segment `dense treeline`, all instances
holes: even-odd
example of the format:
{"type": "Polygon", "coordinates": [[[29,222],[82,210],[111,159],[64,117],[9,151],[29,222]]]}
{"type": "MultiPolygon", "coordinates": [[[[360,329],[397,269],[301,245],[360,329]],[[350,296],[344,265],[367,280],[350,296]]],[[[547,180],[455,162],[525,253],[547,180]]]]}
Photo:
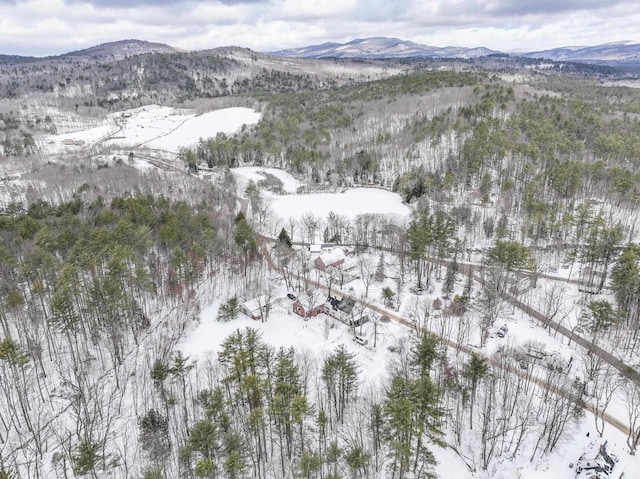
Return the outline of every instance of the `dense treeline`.
{"type": "MultiPolygon", "coordinates": [[[[2,303],[0,317],[3,351],[0,360],[3,372],[2,471],[20,470],[29,477],[42,477],[57,469],[64,475],[72,468],[79,476],[107,466],[109,453],[116,445],[106,443],[110,434],[123,428],[122,402],[127,395],[132,356],[157,325],[161,310],[174,304],[171,327],[184,328],[185,315],[197,313],[193,304],[182,306],[192,296],[198,280],[213,271],[214,252],[220,250],[218,234],[209,214],[207,204],[195,210],[184,202],[149,196],[114,197],[109,205],[100,197],[85,205],[79,192],[72,201],[55,205],[39,199],[24,210],[20,204],[11,204],[0,218],[0,256],[2,303]]],[[[173,333],[166,336],[166,347],[171,347],[179,336],[173,333]]]]}
{"type": "MultiPolygon", "coordinates": [[[[243,48],[233,47],[195,52],[164,51],[146,54],[123,54],[114,47],[116,52],[99,55],[83,54],[37,59],[27,62],[0,64],[0,98],[18,100],[31,94],[54,101],[67,98],[72,100],[71,108],[98,106],[110,111],[126,109],[152,103],[174,104],[194,99],[205,99],[254,92],[279,92],[323,88],[356,81],[360,74],[347,62],[332,72],[314,68],[313,62],[301,66],[298,72],[292,72],[291,64],[304,61],[269,57],[243,48]]],[[[371,71],[375,77],[382,74],[382,66],[372,66],[371,71]]]]}

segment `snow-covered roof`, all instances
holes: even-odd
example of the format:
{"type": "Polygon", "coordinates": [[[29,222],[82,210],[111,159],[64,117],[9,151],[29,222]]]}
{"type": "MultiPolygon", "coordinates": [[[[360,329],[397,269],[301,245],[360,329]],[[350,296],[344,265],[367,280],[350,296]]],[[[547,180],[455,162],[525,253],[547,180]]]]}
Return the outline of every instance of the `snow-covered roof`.
{"type": "Polygon", "coordinates": [[[253,313],[259,313],[261,308],[265,307],[267,303],[267,297],[264,295],[262,295],[257,298],[255,298],[245,301],[242,305],[245,309],[253,313]]]}
{"type": "Polygon", "coordinates": [[[302,298],[297,298],[294,304],[298,303],[306,310],[315,309],[325,305],[325,301],[324,297],[314,298],[310,298],[314,302],[310,308],[309,305],[309,298],[303,296],[302,298]]]}
{"type": "Polygon", "coordinates": [[[325,251],[317,257],[321,259],[324,265],[331,265],[344,260],[345,256],[344,251],[340,248],[336,248],[330,251],[325,251]]]}

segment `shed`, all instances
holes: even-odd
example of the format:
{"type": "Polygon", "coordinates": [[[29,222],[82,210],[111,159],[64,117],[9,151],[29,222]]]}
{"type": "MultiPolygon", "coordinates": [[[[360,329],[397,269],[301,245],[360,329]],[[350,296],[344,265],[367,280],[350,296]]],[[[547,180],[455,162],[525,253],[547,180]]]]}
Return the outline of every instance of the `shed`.
{"type": "Polygon", "coordinates": [[[268,307],[268,301],[265,295],[246,301],[240,305],[240,311],[247,316],[254,320],[258,320],[267,317],[268,307]]]}

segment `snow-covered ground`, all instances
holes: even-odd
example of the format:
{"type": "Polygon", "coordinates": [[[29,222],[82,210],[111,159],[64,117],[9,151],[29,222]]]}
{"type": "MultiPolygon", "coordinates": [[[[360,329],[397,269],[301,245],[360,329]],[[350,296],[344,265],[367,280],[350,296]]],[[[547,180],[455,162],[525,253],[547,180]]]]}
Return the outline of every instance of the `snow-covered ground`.
{"type": "MultiPolygon", "coordinates": [[[[212,304],[201,313],[199,324],[178,347],[182,352],[193,359],[201,360],[210,356],[214,358],[220,350],[222,341],[236,330],[250,327],[260,331],[265,342],[275,347],[294,347],[314,364],[318,364],[341,344],[354,354],[359,367],[361,389],[365,390],[371,385],[381,383],[386,376],[386,366],[393,353],[388,348],[401,342],[408,343],[415,332],[394,322],[379,323],[377,347],[373,348],[373,326],[370,322],[357,329],[357,333],[369,341],[366,346],[360,346],[352,341],[353,334],[347,326],[325,315],[305,320],[292,312],[292,301],[285,296],[285,290],[281,287],[275,294],[271,313],[266,322],[255,321],[240,313],[237,318],[228,322],[216,321],[219,303],[212,304]]],[[[441,478],[471,479],[476,478],[509,479],[515,478],[526,479],[573,479],[575,475],[575,465],[580,455],[588,449],[591,442],[607,442],[607,448],[619,456],[620,460],[611,476],[618,479],[623,471],[625,478],[639,478],[640,459],[628,454],[626,444],[626,436],[608,423],[603,438],[598,438],[595,430],[593,415],[588,412],[568,428],[568,432],[554,452],[532,461],[524,454],[515,459],[503,459],[488,471],[471,472],[454,451],[433,446],[433,451],[438,461],[436,472],[441,478]]],[[[528,318],[513,315],[509,335],[513,338],[537,340],[554,350],[562,349],[562,345],[548,336],[547,332],[538,326],[531,324],[528,318]]],[[[488,347],[489,351],[516,339],[491,338],[488,347]]],[[[359,293],[358,280],[348,285],[359,293]]]]}
{"type": "Polygon", "coordinates": [[[265,342],[277,348],[294,346],[298,351],[311,351],[317,358],[323,358],[331,353],[340,344],[344,344],[348,351],[356,354],[356,358],[360,366],[360,377],[364,383],[371,381],[377,382],[382,378],[389,355],[388,347],[394,344],[399,339],[409,339],[412,332],[394,322],[380,323],[378,327],[378,341],[374,350],[373,325],[369,322],[355,330],[370,343],[363,347],[353,342],[353,335],[348,326],[324,314],[306,320],[292,312],[292,302],[283,293],[274,303],[267,322],[254,321],[240,312],[236,319],[228,322],[216,321],[219,304],[213,304],[202,312],[200,324],[181,345],[182,352],[194,358],[204,358],[211,354],[216,355],[220,349],[221,342],[237,329],[250,327],[260,331],[265,342]]]}
{"type": "Polygon", "coordinates": [[[282,182],[283,186],[282,188],[284,192],[292,194],[297,192],[298,189],[302,184],[289,173],[283,170],[275,168],[259,167],[239,167],[231,169],[231,170],[236,180],[238,193],[242,195],[249,181],[258,182],[267,178],[266,174],[272,175],[276,177],[282,182]]]}
{"type": "Polygon", "coordinates": [[[105,120],[104,124],[97,126],[72,132],[56,135],[49,135],[36,139],[37,144],[45,154],[58,154],[78,151],[91,146],[102,139],[106,138],[117,133],[118,129],[117,125],[110,120],[105,120]]]}
{"type": "Polygon", "coordinates": [[[326,218],[330,211],[352,220],[358,215],[369,213],[396,215],[407,218],[410,214],[410,208],[402,202],[400,195],[383,189],[375,188],[353,188],[340,193],[320,193],[278,196],[267,196],[272,210],[280,218],[287,219],[291,217],[300,218],[308,213],[320,218],[326,218]]]}
{"type": "Polygon", "coordinates": [[[142,107],[111,114],[98,126],[57,135],[48,135],[38,139],[38,144],[45,154],[55,154],[79,150],[103,141],[107,145],[122,147],[146,146],[176,153],[181,147],[193,146],[202,138],[215,137],[217,133],[234,133],[241,129],[243,125],[254,125],[259,121],[261,114],[251,109],[238,107],[227,108],[199,114],[192,111],[157,105],[148,105],[142,107]]]}
{"type": "Polygon", "coordinates": [[[234,107],[209,112],[199,115],[180,115],[182,120],[176,128],[168,132],[164,131],[159,135],[147,143],[148,147],[176,152],[182,147],[196,144],[202,138],[204,139],[214,137],[219,133],[231,134],[239,131],[243,125],[252,125],[257,124],[260,118],[260,113],[248,108],[234,107]]]}
{"type": "MultiPolygon", "coordinates": [[[[407,341],[412,332],[396,323],[381,323],[377,348],[373,348],[373,331],[371,323],[364,325],[360,334],[370,342],[364,347],[354,343],[348,327],[324,315],[306,321],[291,312],[291,301],[280,290],[269,319],[264,324],[241,315],[235,320],[226,323],[216,322],[218,303],[212,304],[202,312],[199,324],[180,345],[181,351],[195,359],[217,354],[222,341],[237,328],[253,327],[261,331],[266,342],[274,346],[294,346],[298,351],[307,352],[320,360],[333,351],[340,343],[357,356],[362,384],[379,382],[384,376],[387,362],[391,354],[388,348],[398,340],[407,341]]],[[[40,140],[48,152],[72,151],[89,146],[109,136],[114,136],[106,143],[118,146],[140,145],[175,152],[181,147],[194,144],[201,138],[211,137],[219,132],[232,133],[246,124],[257,123],[260,114],[245,108],[232,108],[196,115],[192,112],[154,105],[111,115],[103,125],[40,140]]],[[[260,181],[268,173],[281,179],[286,196],[263,192],[274,214],[282,219],[299,218],[308,213],[325,219],[331,211],[350,219],[365,213],[380,213],[408,217],[411,209],[403,204],[399,195],[382,189],[366,188],[350,189],[340,193],[295,194],[301,184],[287,172],[271,168],[250,167],[233,169],[241,193],[249,180],[260,181]]],[[[505,459],[501,469],[493,472],[492,478],[574,478],[575,470],[569,468],[596,436],[592,414],[586,413],[559,447],[550,455],[531,463],[524,456],[510,463],[505,459]]],[[[573,358],[575,371],[581,367],[574,347],[567,346],[560,336],[555,338],[518,310],[504,315],[497,327],[504,321],[510,328],[506,338],[491,337],[483,353],[489,353],[505,345],[520,345],[529,340],[544,344],[546,351],[556,352],[566,360],[573,358]]],[[[624,478],[640,478],[640,459],[627,454],[624,435],[607,424],[604,439],[608,440],[610,448],[622,458],[614,478],[624,469],[624,478]]],[[[439,463],[438,472],[441,477],[469,478],[482,477],[471,473],[451,450],[435,450],[439,463]]],[[[542,311],[545,284],[542,280],[540,289],[531,293],[527,302],[542,311]]],[[[625,410],[618,400],[606,412],[625,422],[625,410]]],[[[411,297],[406,286],[403,294],[404,300],[399,310],[408,316],[411,297]]],[[[567,286],[572,289],[565,296],[568,302],[578,302],[577,287],[567,286]]],[[[357,294],[362,294],[363,285],[358,279],[348,286],[357,294]]],[[[378,299],[380,286],[373,286],[369,296],[378,299]]],[[[557,275],[566,276],[569,272],[561,268],[557,275]]],[[[430,293],[441,290],[437,284],[430,293]]],[[[387,285],[393,287],[392,280],[387,285]]]]}
{"type": "MultiPolygon", "coordinates": [[[[312,355],[320,361],[342,343],[355,354],[360,367],[362,387],[382,381],[386,375],[386,365],[392,354],[387,347],[399,341],[408,342],[413,332],[394,322],[382,323],[378,347],[373,349],[373,327],[371,323],[364,324],[361,335],[370,343],[364,347],[354,344],[349,327],[323,315],[306,321],[292,313],[290,302],[282,289],[277,295],[276,303],[267,322],[259,323],[242,316],[228,324],[215,321],[217,304],[203,312],[200,325],[182,345],[183,352],[195,358],[217,353],[221,341],[237,328],[253,327],[261,331],[266,342],[274,346],[293,346],[312,355]]],[[[439,463],[437,471],[440,477],[509,479],[513,478],[532,479],[543,477],[558,479],[575,477],[575,464],[593,441],[608,442],[608,449],[617,454],[621,460],[610,477],[640,477],[640,459],[629,455],[625,435],[610,424],[606,424],[603,438],[598,438],[592,413],[587,413],[570,425],[563,440],[553,452],[540,458],[538,454],[532,462],[526,453],[515,459],[503,458],[488,470],[472,473],[457,454],[449,449],[433,448],[439,463]]],[[[270,203],[272,211],[281,218],[299,218],[308,213],[323,219],[332,211],[351,219],[363,213],[387,213],[407,217],[411,211],[396,194],[380,189],[359,188],[340,193],[274,195],[265,191],[262,196],[270,203]]],[[[568,373],[580,377],[583,373],[581,351],[560,335],[555,336],[519,310],[506,306],[493,332],[505,322],[510,329],[505,339],[493,334],[485,348],[477,348],[480,353],[490,355],[505,347],[520,348],[527,343],[533,343],[535,348],[557,358],[563,364],[573,363],[568,373]]],[[[573,328],[579,318],[580,304],[584,296],[575,284],[540,278],[537,289],[528,290],[520,299],[542,312],[553,288],[563,288],[564,304],[558,312],[564,326],[573,328]]],[[[249,178],[257,182],[264,177],[260,172],[267,171],[289,185],[287,192],[295,191],[298,185],[288,173],[279,170],[242,168],[234,171],[241,193],[249,178]]],[[[429,305],[439,294],[442,282],[434,280],[426,294],[417,298],[409,292],[410,284],[405,285],[399,310],[404,317],[410,317],[416,300],[429,305]]],[[[625,424],[626,420],[624,405],[616,398],[606,412],[625,424]]],[[[357,278],[344,286],[344,290],[357,297],[364,296],[364,283],[357,278]]],[[[389,278],[384,283],[371,285],[368,297],[377,302],[383,285],[395,289],[395,282],[389,278]]],[[[393,257],[387,256],[387,277],[396,276],[393,257]]],[[[569,277],[569,270],[558,264],[553,273],[561,278],[569,277]]],[[[442,314],[432,311],[430,321],[435,328],[442,322],[442,314]]],[[[479,332],[472,329],[469,344],[479,346],[479,332]]],[[[374,252],[363,257],[372,265],[376,264],[379,253],[374,252]]],[[[459,278],[458,289],[464,280],[459,278]]],[[[574,269],[572,277],[578,275],[574,269]]]]}

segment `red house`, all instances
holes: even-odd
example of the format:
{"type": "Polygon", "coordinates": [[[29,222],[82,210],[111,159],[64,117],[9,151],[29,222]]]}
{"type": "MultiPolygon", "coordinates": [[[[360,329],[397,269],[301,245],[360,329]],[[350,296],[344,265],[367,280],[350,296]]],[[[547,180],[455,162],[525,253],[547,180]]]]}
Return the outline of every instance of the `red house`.
{"type": "Polygon", "coordinates": [[[315,268],[322,271],[326,271],[326,268],[330,266],[337,267],[345,262],[345,257],[343,249],[336,249],[330,252],[326,252],[315,258],[314,263],[315,268]]]}
{"type": "Polygon", "coordinates": [[[315,306],[309,310],[299,301],[301,300],[297,300],[292,304],[293,312],[304,318],[316,317],[319,313],[323,313],[325,311],[325,307],[324,303],[315,306]]]}

